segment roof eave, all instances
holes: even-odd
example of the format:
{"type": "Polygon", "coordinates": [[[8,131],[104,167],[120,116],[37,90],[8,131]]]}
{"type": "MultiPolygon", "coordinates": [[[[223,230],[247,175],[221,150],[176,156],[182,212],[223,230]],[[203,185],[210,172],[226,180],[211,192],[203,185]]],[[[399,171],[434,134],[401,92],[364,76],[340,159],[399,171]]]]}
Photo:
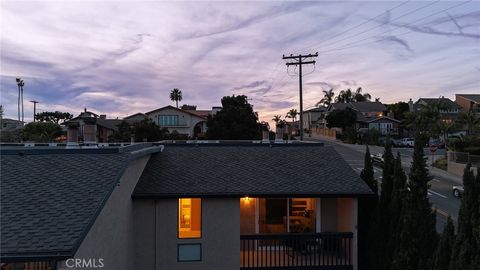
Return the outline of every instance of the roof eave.
{"type": "Polygon", "coordinates": [[[292,198],[302,198],[306,197],[321,198],[340,198],[363,197],[370,197],[374,195],[373,192],[365,193],[258,193],[246,192],[244,193],[180,193],[158,194],[146,194],[142,193],[132,194],[132,199],[158,199],[181,198],[197,197],[200,198],[237,198],[248,197],[271,198],[283,198],[287,197],[292,198]]]}

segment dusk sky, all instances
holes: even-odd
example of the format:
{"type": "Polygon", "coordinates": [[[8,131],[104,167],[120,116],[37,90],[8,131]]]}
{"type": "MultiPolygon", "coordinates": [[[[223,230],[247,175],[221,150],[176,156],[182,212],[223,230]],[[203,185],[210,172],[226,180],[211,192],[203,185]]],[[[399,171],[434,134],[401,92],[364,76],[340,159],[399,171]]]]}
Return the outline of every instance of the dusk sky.
{"type": "Polygon", "coordinates": [[[316,66],[304,66],[304,108],[309,108],[323,97],[322,90],[333,88],[336,93],[345,88],[355,89],[360,86],[374,98],[378,97],[385,103],[443,96],[454,99],[454,93],[480,93],[480,1],[435,1],[375,2],[347,1],[282,2],[272,1],[227,2],[87,1],[1,1],[1,102],[5,110],[5,117],[17,119],[17,89],[14,77],[24,78],[25,119],[32,120],[33,105],[29,100],[39,100],[38,112],[55,110],[66,111],[76,115],[85,107],[94,112],[113,118],[175,104],[169,98],[169,93],[174,87],[182,90],[184,100],[179,104],[192,104],[203,110],[220,105],[220,99],[227,95],[247,95],[262,120],[270,120],[274,114],[285,115],[290,108],[298,108],[298,78],[293,67],[288,70],[281,54],[319,53],[316,66]]]}

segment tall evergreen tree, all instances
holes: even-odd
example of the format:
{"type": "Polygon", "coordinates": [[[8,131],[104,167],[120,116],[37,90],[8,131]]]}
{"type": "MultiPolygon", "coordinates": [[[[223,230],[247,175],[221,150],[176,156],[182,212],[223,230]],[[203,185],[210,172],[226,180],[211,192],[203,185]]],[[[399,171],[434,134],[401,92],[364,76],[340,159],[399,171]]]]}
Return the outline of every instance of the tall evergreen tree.
{"type": "Polygon", "coordinates": [[[360,269],[370,269],[369,262],[369,252],[371,252],[370,244],[375,234],[371,233],[374,225],[375,219],[374,217],[376,208],[378,203],[378,189],[376,180],[374,177],[374,170],[368,145],[367,144],[364,162],[364,168],[361,173],[361,177],[374,193],[374,196],[359,199],[358,243],[359,243],[358,251],[359,257],[358,263],[360,269]]]}
{"type": "Polygon", "coordinates": [[[429,186],[428,182],[432,179],[426,166],[426,159],[424,156],[423,144],[419,138],[420,134],[418,132],[415,139],[414,153],[407,186],[408,191],[405,197],[404,206],[401,215],[402,222],[400,235],[393,260],[391,269],[396,270],[413,270],[428,269],[429,263],[434,252],[438,236],[437,235],[435,225],[436,220],[435,213],[432,209],[427,196],[429,186]]]}
{"type": "Polygon", "coordinates": [[[374,240],[374,251],[370,258],[372,269],[378,269],[380,270],[389,269],[391,264],[393,254],[387,250],[388,240],[391,234],[390,229],[390,206],[392,198],[393,181],[394,161],[390,139],[387,138],[383,156],[384,160],[384,166],[382,176],[381,191],[380,198],[376,214],[375,230],[376,236],[374,240]]]}
{"type": "Polygon", "coordinates": [[[452,252],[453,245],[455,241],[455,237],[454,226],[452,219],[448,217],[447,223],[444,228],[443,232],[437,246],[436,250],[432,259],[432,269],[439,270],[448,270],[449,268],[450,260],[452,252]]]}
{"type": "Polygon", "coordinates": [[[392,193],[389,208],[390,221],[389,236],[385,241],[387,241],[387,245],[386,252],[393,255],[394,254],[400,239],[400,235],[402,230],[402,213],[404,209],[404,204],[405,198],[407,194],[407,177],[402,167],[401,158],[400,153],[397,153],[397,156],[394,161],[393,173],[392,182],[392,193]]]}
{"type": "Polygon", "coordinates": [[[450,263],[450,270],[468,270],[479,269],[480,257],[480,245],[479,241],[480,219],[480,177],[477,170],[477,177],[475,177],[471,169],[471,165],[468,163],[464,171],[463,179],[464,191],[459,212],[458,221],[458,229],[450,263]]]}

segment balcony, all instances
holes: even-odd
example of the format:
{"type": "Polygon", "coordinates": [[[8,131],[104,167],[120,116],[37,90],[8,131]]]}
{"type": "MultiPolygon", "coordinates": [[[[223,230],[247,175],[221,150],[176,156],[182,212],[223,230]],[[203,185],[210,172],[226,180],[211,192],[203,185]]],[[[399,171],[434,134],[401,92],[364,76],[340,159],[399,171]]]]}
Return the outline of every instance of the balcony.
{"type": "Polygon", "coordinates": [[[245,270],[253,269],[257,270],[262,269],[306,269],[331,270],[335,269],[342,270],[353,269],[352,247],[353,233],[349,232],[337,232],[333,233],[308,233],[264,234],[240,235],[241,245],[241,250],[240,257],[241,265],[240,269],[245,270]]]}

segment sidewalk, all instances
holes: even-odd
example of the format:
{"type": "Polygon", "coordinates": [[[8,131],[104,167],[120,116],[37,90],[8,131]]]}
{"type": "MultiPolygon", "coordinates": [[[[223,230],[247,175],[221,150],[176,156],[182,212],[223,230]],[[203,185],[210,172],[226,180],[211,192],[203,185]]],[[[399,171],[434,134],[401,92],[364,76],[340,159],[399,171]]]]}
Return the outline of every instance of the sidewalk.
{"type": "MultiPolygon", "coordinates": [[[[365,145],[351,144],[346,144],[339,140],[333,138],[312,134],[311,139],[318,140],[328,141],[328,142],[343,146],[343,147],[347,147],[351,149],[361,153],[365,153],[365,145]]],[[[428,167],[431,175],[435,177],[442,177],[447,178],[460,185],[463,184],[462,177],[449,173],[446,171],[433,167],[428,164],[428,167]]],[[[371,154],[383,153],[384,147],[373,145],[369,145],[370,150],[371,154]]],[[[402,155],[402,164],[409,168],[412,160],[409,156],[402,155]]]]}

